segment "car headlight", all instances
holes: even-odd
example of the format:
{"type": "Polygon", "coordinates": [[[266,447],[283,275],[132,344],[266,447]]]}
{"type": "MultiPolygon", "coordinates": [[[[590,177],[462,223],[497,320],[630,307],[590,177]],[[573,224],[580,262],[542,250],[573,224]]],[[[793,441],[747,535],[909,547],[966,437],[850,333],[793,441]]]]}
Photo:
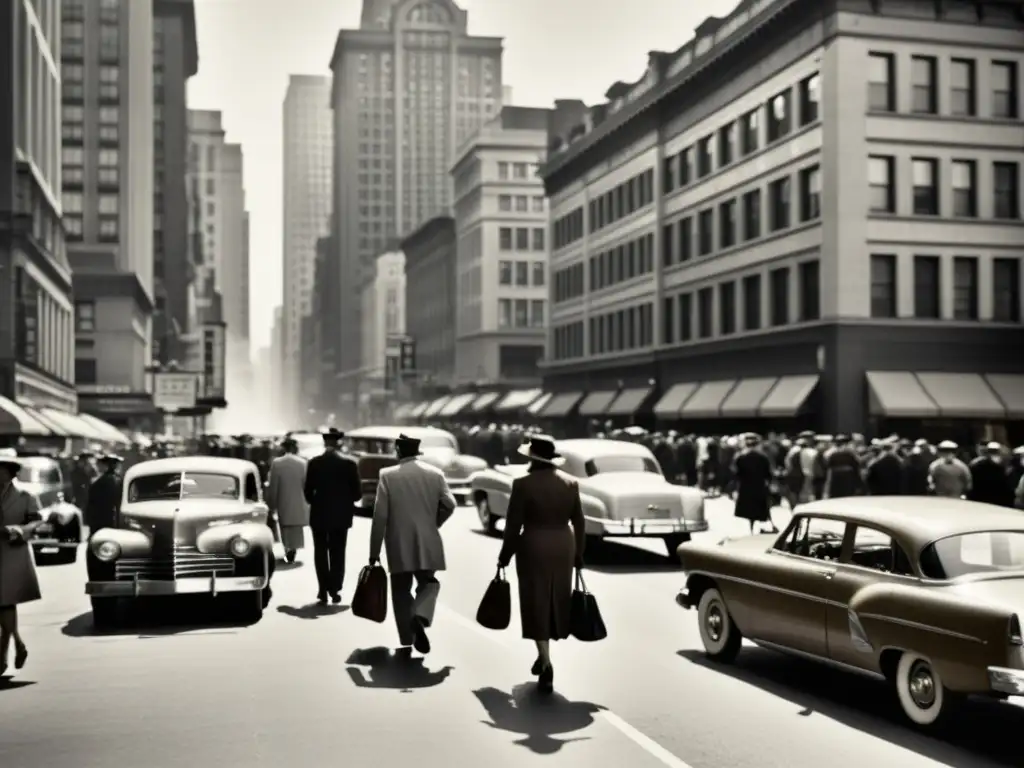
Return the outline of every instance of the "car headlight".
{"type": "Polygon", "coordinates": [[[252,546],[248,540],[240,536],[232,539],[229,544],[230,552],[236,557],[241,558],[245,557],[250,553],[252,546]]]}
{"type": "Polygon", "coordinates": [[[94,550],[95,556],[100,560],[107,562],[117,559],[121,552],[121,548],[116,542],[110,541],[104,541],[97,546],[94,550]]]}

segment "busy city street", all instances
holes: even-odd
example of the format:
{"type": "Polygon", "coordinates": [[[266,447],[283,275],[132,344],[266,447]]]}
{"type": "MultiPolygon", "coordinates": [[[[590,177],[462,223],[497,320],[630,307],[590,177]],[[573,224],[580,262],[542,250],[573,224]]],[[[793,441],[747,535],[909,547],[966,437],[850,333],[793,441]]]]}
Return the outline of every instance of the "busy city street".
{"type": "MultiPolygon", "coordinates": [[[[693,614],[674,605],[681,577],[658,541],[594,546],[586,558],[588,587],[597,596],[609,630],[609,640],[588,646],[570,639],[554,647],[555,697],[538,698],[528,674],[534,647],[519,638],[518,617],[506,632],[484,630],[473,620],[480,597],[493,571],[500,541],[482,535],[474,509],[461,507],[443,530],[448,559],[429,656],[402,661],[392,658],[396,639],[391,617],[381,626],[353,617],[347,606],[358,571],[367,557],[368,521],[358,518],[350,535],[342,605],[317,606],[310,550],[301,551],[296,566],[280,565],[274,580],[274,598],[263,619],[253,626],[235,626],[199,603],[139,616],[132,625],[107,634],[94,634],[81,563],[39,567],[43,599],[25,606],[21,628],[32,654],[24,669],[0,685],[0,764],[6,768],[111,766],[231,766],[422,765],[549,765],[783,768],[946,765],[961,768],[1020,765],[1019,742],[1012,737],[1024,724],[1024,711],[1012,704],[972,703],[941,738],[917,734],[901,720],[889,692],[882,685],[747,646],[734,667],[705,662],[693,614]]],[[[717,538],[746,533],[746,524],[732,517],[730,502],[720,498],[707,504],[711,531],[698,536],[717,538]]],[[[774,522],[783,527],[789,514],[777,508],[774,522]]]]}

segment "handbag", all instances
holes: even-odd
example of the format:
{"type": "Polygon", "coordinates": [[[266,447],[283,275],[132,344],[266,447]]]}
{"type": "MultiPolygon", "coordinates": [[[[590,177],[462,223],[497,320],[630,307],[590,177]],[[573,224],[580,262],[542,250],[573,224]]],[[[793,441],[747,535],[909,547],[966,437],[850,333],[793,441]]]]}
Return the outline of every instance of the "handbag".
{"type": "Polygon", "coordinates": [[[571,597],[570,620],[570,634],[576,639],[583,642],[595,642],[607,638],[607,631],[604,623],[595,597],[587,589],[581,571],[577,567],[576,572],[576,585],[571,597]]]}
{"type": "Polygon", "coordinates": [[[496,574],[487,587],[477,610],[476,619],[481,626],[494,630],[503,630],[508,628],[511,618],[511,595],[509,582],[505,579],[505,568],[498,567],[496,574]]]}
{"type": "Polygon", "coordinates": [[[354,615],[358,617],[379,623],[384,622],[387,616],[388,608],[388,581],[385,569],[380,564],[372,564],[363,567],[360,572],[356,588],[352,600],[351,608],[354,615]]]}

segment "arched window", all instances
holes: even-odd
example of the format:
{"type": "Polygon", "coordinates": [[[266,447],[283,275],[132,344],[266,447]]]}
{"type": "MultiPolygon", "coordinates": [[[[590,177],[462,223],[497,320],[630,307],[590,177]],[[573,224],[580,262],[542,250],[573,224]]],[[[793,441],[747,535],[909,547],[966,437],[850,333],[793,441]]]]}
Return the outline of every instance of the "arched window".
{"type": "Polygon", "coordinates": [[[412,8],[407,16],[407,20],[411,22],[437,24],[447,24],[452,20],[447,9],[432,3],[422,3],[412,8]]]}

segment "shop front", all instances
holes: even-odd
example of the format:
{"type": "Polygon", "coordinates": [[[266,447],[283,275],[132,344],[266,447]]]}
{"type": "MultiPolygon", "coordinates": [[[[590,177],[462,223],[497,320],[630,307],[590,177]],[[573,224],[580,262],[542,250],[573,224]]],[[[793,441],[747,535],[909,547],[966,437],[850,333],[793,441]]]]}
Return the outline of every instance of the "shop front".
{"type": "Polygon", "coordinates": [[[82,385],[79,389],[79,402],[81,411],[99,419],[130,435],[135,433],[150,434],[159,433],[162,429],[162,416],[154,406],[152,396],[146,392],[132,392],[130,388],[116,385],[82,385]]]}

